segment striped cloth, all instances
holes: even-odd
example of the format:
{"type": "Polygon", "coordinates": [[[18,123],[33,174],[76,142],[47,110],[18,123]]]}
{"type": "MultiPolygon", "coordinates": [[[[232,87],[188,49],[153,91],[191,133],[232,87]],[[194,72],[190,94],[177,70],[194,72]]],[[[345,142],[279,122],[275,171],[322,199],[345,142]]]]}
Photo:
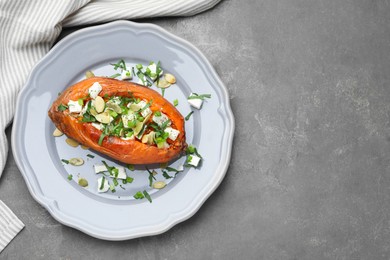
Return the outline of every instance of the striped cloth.
{"type": "Polygon", "coordinates": [[[0,200],[0,252],[4,249],[13,238],[24,228],[24,224],[20,221],[8,207],[0,200]]]}
{"type": "MultiPolygon", "coordinates": [[[[190,16],[208,9],[217,4],[221,0],[36,0],[32,1],[20,0],[0,0],[0,131],[0,177],[4,168],[8,151],[8,146],[5,133],[5,129],[10,123],[14,114],[17,94],[24,83],[33,65],[48,52],[61,31],[62,27],[76,26],[107,22],[113,20],[168,16],[190,16]]],[[[13,229],[7,233],[0,233],[0,242],[7,241],[8,235],[16,235],[13,229]]],[[[20,222],[15,221],[16,227],[21,227],[20,222]]],[[[3,218],[0,214],[0,223],[3,218]]],[[[13,217],[10,221],[17,219],[13,217]]]]}

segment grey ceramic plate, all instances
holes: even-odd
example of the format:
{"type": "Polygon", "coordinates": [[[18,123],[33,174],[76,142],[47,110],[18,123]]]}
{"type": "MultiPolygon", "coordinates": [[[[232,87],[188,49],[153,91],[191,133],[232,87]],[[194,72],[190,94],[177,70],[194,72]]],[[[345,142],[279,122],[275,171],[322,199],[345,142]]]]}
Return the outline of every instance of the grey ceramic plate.
{"type": "MultiPolygon", "coordinates": [[[[57,44],[34,68],[25,86],[19,94],[13,126],[12,142],[14,157],[32,195],[39,203],[45,207],[56,220],[98,238],[110,240],[122,240],[162,233],[178,223],[192,216],[219,185],[223,178],[229,165],[234,129],[234,122],[226,89],[209,62],[194,46],[154,25],[120,21],[80,30],[70,35],[57,44]],[[115,73],[109,63],[118,61],[122,57],[129,64],[141,63],[146,64],[150,61],[160,61],[164,70],[177,76],[177,84],[167,89],[165,96],[170,102],[177,98],[179,102],[178,109],[185,116],[192,110],[185,99],[191,92],[212,94],[212,98],[205,102],[201,110],[196,110],[190,120],[186,122],[187,143],[195,145],[204,158],[201,167],[188,169],[171,179],[167,187],[161,190],[154,190],[149,187],[148,174],[142,165],[135,170],[126,172],[136,180],[131,184],[122,185],[125,189],[117,187],[115,193],[97,193],[96,177],[91,166],[104,160],[113,165],[120,164],[89,150],[69,147],[65,142],[65,137],[54,138],[52,134],[54,127],[47,115],[48,109],[59,93],[72,84],[84,78],[84,72],[90,69],[97,75],[111,75],[115,73]],[[76,167],[62,163],[60,159],[68,159],[72,157],[83,157],[86,162],[82,167],[76,167]],[[134,200],[133,193],[147,189],[153,200],[152,204],[145,200],[134,200]],[[89,187],[85,189],[77,185],[77,176],[85,178],[89,181],[89,187]],[[72,181],[67,180],[68,173],[74,176],[72,181]],[[89,158],[86,154],[93,154],[95,158],[89,158]]],[[[182,164],[185,157],[171,163],[172,168],[182,164]]],[[[164,180],[160,170],[156,180],[164,180]]]]}

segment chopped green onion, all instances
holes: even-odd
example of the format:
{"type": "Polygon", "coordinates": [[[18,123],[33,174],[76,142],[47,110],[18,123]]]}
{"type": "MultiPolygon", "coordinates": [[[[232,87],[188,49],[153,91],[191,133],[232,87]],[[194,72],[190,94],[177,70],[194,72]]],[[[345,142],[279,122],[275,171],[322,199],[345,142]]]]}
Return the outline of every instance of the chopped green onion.
{"type": "Polygon", "coordinates": [[[133,196],[135,199],[143,199],[144,197],[143,193],[139,191],[133,196]]]}
{"type": "Polygon", "coordinates": [[[81,98],[78,99],[78,104],[81,106],[85,105],[84,104],[84,100],[81,98]]]}
{"type": "Polygon", "coordinates": [[[140,70],[143,68],[143,65],[141,64],[137,64],[136,67],[139,71],[140,70]]]}
{"type": "Polygon", "coordinates": [[[66,110],[68,107],[67,105],[61,104],[58,106],[58,110],[62,112],[66,110]]]}
{"type": "Polygon", "coordinates": [[[164,98],[165,92],[165,88],[161,88],[161,94],[164,98]]]}
{"type": "Polygon", "coordinates": [[[69,174],[67,178],[69,181],[72,180],[73,176],[72,174],[69,174]]]}
{"type": "Polygon", "coordinates": [[[153,100],[151,100],[138,112],[141,112],[145,110],[150,107],[151,103],[152,105],[153,100]]]}
{"type": "Polygon", "coordinates": [[[120,76],[122,74],[117,73],[115,74],[114,74],[108,77],[112,78],[116,78],[120,76]]]}
{"type": "Polygon", "coordinates": [[[134,179],[134,178],[127,176],[127,178],[123,180],[122,181],[123,184],[132,183],[134,179]]]}
{"type": "Polygon", "coordinates": [[[115,188],[116,187],[112,184],[111,183],[109,188],[112,193],[115,193],[116,192],[115,188]]]}
{"type": "Polygon", "coordinates": [[[119,182],[118,184],[117,178],[114,178],[113,180],[113,184],[116,186],[118,186],[119,182]]]}
{"type": "Polygon", "coordinates": [[[100,184],[99,190],[103,190],[104,186],[105,178],[103,175],[102,179],[101,186],[100,184]]]}
{"type": "Polygon", "coordinates": [[[127,163],[127,168],[132,171],[134,171],[134,165],[128,164],[127,163]]]}
{"type": "Polygon", "coordinates": [[[151,197],[145,189],[143,192],[143,194],[147,200],[151,203],[152,203],[152,201],[151,197]]]}
{"type": "Polygon", "coordinates": [[[69,164],[69,160],[62,159],[61,161],[67,164],[69,164]]]}
{"type": "Polygon", "coordinates": [[[96,157],[95,156],[90,154],[87,154],[87,157],[92,158],[96,157]]]}
{"type": "Polygon", "coordinates": [[[185,118],[186,121],[188,121],[193,113],[195,112],[193,111],[191,111],[185,118]]]}
{"type": "Polygon", "coordinates": [[[162,169],[163,175],[163,177],[167,178],[165,179],[169,179],[174,178],[168,174],[167,171],[163,170],[162,169]]]}
{"type": "Polygon", "coordinates": [[[160,111],[156,111],[154,114],[155,116],[160,117],[162,115],[160,111]]]}
{"type": "Polygon", "coordinates": [[[178,106],[179,102],[178,99],[175,99],[173,102],[174,107],[175,106],[178,106]]]}
{"type": "Polygon", "coordinates": [[[100,136],[98,143],[99,146],[101,146],[104,138],[106,136],[103,132],[100,136]]]}
{"type": "Polygon", "coordinates": [[[194,99],[199,99],[204,100],[206,98],[211,98],[211,94],[199,94],[194,93],[186,99],[189,99],[187,100],[194,99]]]}

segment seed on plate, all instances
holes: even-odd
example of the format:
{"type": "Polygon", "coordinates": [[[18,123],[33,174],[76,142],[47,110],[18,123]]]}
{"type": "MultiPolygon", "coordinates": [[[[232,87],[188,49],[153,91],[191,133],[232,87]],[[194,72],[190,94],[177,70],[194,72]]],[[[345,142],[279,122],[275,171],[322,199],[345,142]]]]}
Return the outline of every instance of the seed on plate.
{"type": "Polygon", "coordinates": [[[81,158],[71,158],[70,160],[69,158],[69,163],[72,165],[76,166],[80,166],[84,164],[84,160],[81,158]]]}
{"type": "Polygon", "coordinates": [[[85,150],[89,149],[90,148],[84,145],[81,145],[80,147],[85,150]]]}
{"type": "Polygon", "coordinates": [[[78,184],[83,187],[87,187],[88,185],[88,181],[84,178],[79,178],[78,180],[78,184]]]}
{"type": "Polygon", "coordinates": [[[169,83],[171,84],[175,84],[176,83],[176,79],[174,75],[168,73],[164,75],[165,80],[169,83]]]}
{"type": "Polygon", "coordinates": [[[104,112],[95,116],[96,120],[104,124],[106,124],[110,123],[111,120],[110,115],[107,111],[105,112],[104,112]]]}
{"type": "Polygon", "coordinates": [[[78,142],[70,138],[68,138],[65,140],[67,144],[73,147],[76,147],[80,144],[78,142]]]}
{"type": "Polygon", "coordinates": [[[157,189],[161,189],[165,187],[166,185],[166,183],[162,181],[158,181],[153,183],[153,188],[157,189]]]}
{"type": "Polygon", "coordinates": [[[95,77],[94,73],[93,72],[89,70],[89,71],[86,72],[85,75],[87,79],[90,78],[95,77]]]}
{"type": "Polygon", "coordinates": [[[102,97],[98,96],[97,96],[95,100],[95,108],[97,113],[99,113],[103,112],[105,105],[105,103],[102,97]]]}
{"type": "Polygon", "coordinates": [[[57,128],[56,128],[53,133],[53,136],[58,137],[63,135],[63,133],[57,128]]]}
{"type": "Polygon", "coordinates": [[[157,86],[158,88],[162,88],[163,89],[167,88],[171,86],[171,83],[168,82],[165,78],[166,77],[162,78],[161,78],[158,83],[157,86]]]}

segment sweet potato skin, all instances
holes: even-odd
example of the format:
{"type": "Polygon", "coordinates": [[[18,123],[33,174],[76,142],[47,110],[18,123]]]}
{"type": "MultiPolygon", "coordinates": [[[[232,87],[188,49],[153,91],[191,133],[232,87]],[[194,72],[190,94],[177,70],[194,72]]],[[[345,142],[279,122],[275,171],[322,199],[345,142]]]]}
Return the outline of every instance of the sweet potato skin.
{"type": "Polygon", "coordinates": [[[166,100],[157,92],[151,89],[132,82],[127,82],[109,78],[99,77],[93,77],[79,82],[68,88],[55,100],[48,112],[49,116],[57,128],[69,137],[90,148],[121,162],[131,164],[144,164],[163,163],[168,162],[180,156],[186,147],[185,137],[184,118],[174,106],[166,100]],[[88,94],[88,90],[96,81],[102,86],[102,90],[98,96],[121,96],[130,97],[130,92],[133,97],[153,101],[150,107],[152,111],[160,111],[168,116],[172,122],[172,126],[181,132],[176,140],[166,149],[160,149],[153,145],[144,144],[138,140],[124,140],[114,136],[104,137],[101,147],[98,143],[101,133],[101,131],[95,128],[89,123],[80,122],[78,119],[70,115],[68,110],[62,111],[57,110],[60,104],[67,104],[69,100],[77,100],[80,98],[85,98],[88,94]]]}

